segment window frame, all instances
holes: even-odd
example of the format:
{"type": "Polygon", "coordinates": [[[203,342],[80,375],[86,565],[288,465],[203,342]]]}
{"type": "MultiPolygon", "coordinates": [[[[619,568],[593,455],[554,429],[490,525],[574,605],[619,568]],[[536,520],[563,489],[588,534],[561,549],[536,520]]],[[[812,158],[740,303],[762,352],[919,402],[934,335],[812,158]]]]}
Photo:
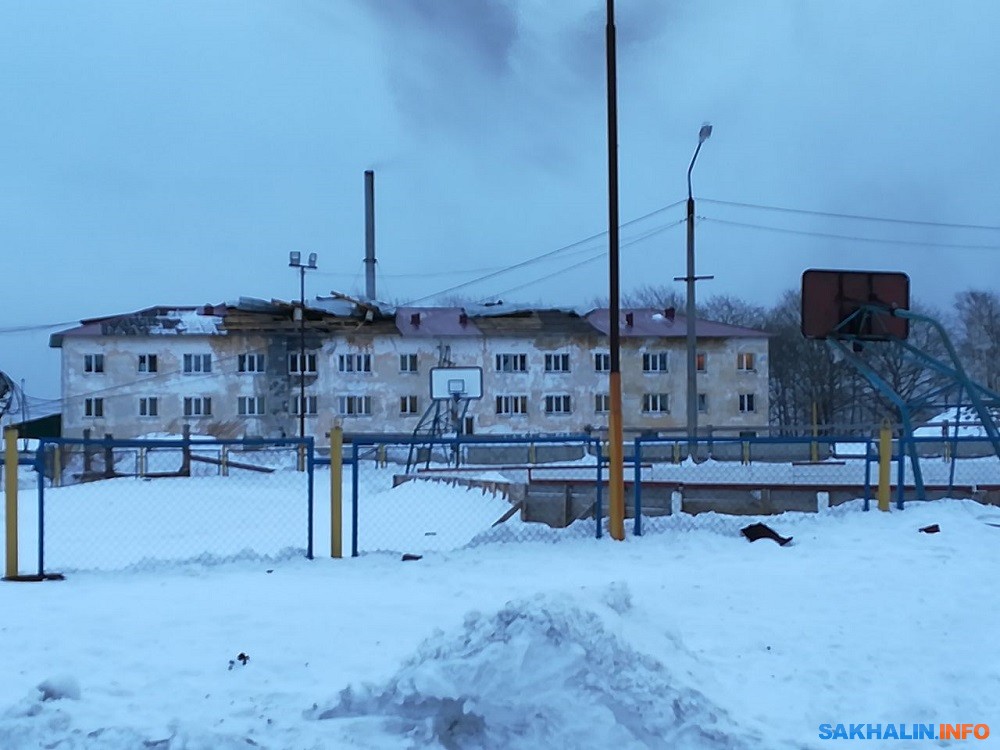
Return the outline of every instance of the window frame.
{"type": "Polygon", "coordinates": [[[663,414],[670,414],[670,396],[669,392],[662,392],[658,393],[644,393],[642,396],[642,406],[641,413],[654,415],[663,414]]]}
{"type": "Polygon", "coordinates": [[[543,399],[543,413],[548,416],[558,416],[572,414],[572,399],[570,394],[546,394],[543,399]]]}
{"type": "Polygon", "coordinates": [[[546,353],[544,356],[544,373],[563,374],[571,372],[571,367],[570,354],[567,352],[557,352],[553,353],[546,353]]]}
{"type": "Polygon", "coordinates": [[[372,406],[372,398],[370,395],[344,394],[338,396],[338,415],[344,417],[369,417],[373,415],[372,406]],[[350,405],[353,405],[353,412],[350,405]]]}
{"type": "Polygon", "coordinates": [[[137,362],[137,373],[158,373],[158,355],[154,353],[148,353],[146,354],[139,354],[137,362]]]}
{"type": "Polygon", "coordinates": [[[371,353],[364,352],[338,354],[338,372],[342,373],[357,374],[372,374],[372,370],[371,353]]]}
{"type": "Polygon", "coordinates": [[[243,375],[256,375],[263,374],[266,370],[266,355],[258,352],[246,352],[238,355],[237,362],[237,373],[243,375]]]}
{"type": "Polygon", "coordinates": [[[669,373],[669,351],[658,351],[654,352],[642,352],[642,370],[644,374],[658,374],[669,373]],[[654,362],[656,366],[653,367],[654,362]]]}
{"type": "Polygon", "coordinates": [[[291,376],[311,376],[318,375],[318,358],[316,352],[305,352],[304,356],[301,352],[289,352],[287,362],[288,374],[291,376]]]}
{"type": "Polygon", "coordinates": [[[138,416],[141,418],[155,418],[159,416],[158,409],[158,397],[150,397],[139,397],[138,416]]]}
{"type": "Polygon", "coordinates": [[[509,352],[502,352],[500,353],[495,353],[495,368],[496,372],[509,373],[524,373],[528,371],[527,353],[509,352]],[[504,366],[507,363],[511,364],[509,368],[504,366]]]}
{"type": "Polygon", "coordinates": [[[402,353],[399,355],[400,359],[399,373],[415,374],[419,374],[419,356],[415,353],[402,353]]]}
{"type": "Polygon", "coordinates": [[[499,394],[495,396],[495,415],[505,417],[527,417],[529,407],[527,394],[499,394]]]}
{"type": "Polygon", "coordinates": [[[105,371],[105,357],[104,353],[92,353],[88,354],[84,354],[84,373],[89,374],[103,374],[105,371]]]}
{"type": "Polygon", "coordinates": [[[84,399],[84,417],[92,419],[100,419],[104,418],[103,397],[90,397],[84,399]]]}
{"type": "Polygon", "coordinates": [[[187,375],[200,375],[212,373],[212,357],[211,353],[184,353],[182,356],[182,374],[187,375]],[[194,366],[197,362],[197,367],[194,366]]]}
{"type": "Polygon", "coordinates": [[[182,413],[184,418],[206,418],[212,416],[212,398],[205,396],[185,396],[182,400],[182,413]],[[195,403],[198,406],[196,414],[195,403]]]}

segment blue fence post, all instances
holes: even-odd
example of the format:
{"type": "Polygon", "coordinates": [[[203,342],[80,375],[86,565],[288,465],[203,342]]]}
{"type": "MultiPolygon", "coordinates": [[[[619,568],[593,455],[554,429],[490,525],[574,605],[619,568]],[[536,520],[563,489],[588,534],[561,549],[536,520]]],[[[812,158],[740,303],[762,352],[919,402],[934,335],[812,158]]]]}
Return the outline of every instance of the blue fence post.
{"type": "Polygon", "coordinates": [[[352,557],[358,557],[358,492],[359,484],[358,471],[359,467],[358,452],[358,443],[352,440],[352,529],[351,537],[352,551],[352,557]]]}
{"type": "Polygon", "coordinates": [[[314,447],[314,439],[310,436],[306,441],[307,459],[307,484],[308,488],[307,497],[308,516],[307,529],[308,536],[307,543],[307,559],[313,559],[314,555],[314,550],[313,546],[314,538],[314,468],[315,464],[314,447]]]}
{"type": "Polygon", "coordinates": [[[634,534],[638,536],[642,535],[641,520],[641,487],[642,483],[641,470],[641,438],[637,436],[634,441],[633,457],[634,467],[634,534]]]}
{"type": "Polygon", "coordinates": [[[603,461],[601,443],[600,439],[594,439],[597,473],[597,477],[595,503],[595,521],[596,531],[595,538],[600,539],[602,535],[602,527],[603,513],[602,502],[603,480],[603,461]]]}

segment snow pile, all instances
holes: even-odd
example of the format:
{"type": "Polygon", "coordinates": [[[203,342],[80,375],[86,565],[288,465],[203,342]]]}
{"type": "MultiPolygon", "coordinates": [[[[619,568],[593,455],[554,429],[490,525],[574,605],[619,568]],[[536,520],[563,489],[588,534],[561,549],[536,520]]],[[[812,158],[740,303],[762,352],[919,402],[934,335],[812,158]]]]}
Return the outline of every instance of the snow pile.
{"type": "MultiPolygon", "coordinates": [[[[327,721],[379,717],[383,730],[405,737],[414,747],[475,748],[560,748],[585,749],[669,747],[678,750],[734,750],[751,746],[749,733],[736,727],[726,714],[699,691],[682,685],[660,661],[638,651],[612,632],[596,612],[583,609],[565,595],[540,594],[529,599],[510,603],[493,614],[469,613],[458,633],[439,633],[427,640],[386,685],[344,689],[335,705],[309,713],[310,717],[327,721]]],[[[609,587],[606,603],[615,611],[626,612],[632,607],[629,591],[622,583],[609,587]]]]}

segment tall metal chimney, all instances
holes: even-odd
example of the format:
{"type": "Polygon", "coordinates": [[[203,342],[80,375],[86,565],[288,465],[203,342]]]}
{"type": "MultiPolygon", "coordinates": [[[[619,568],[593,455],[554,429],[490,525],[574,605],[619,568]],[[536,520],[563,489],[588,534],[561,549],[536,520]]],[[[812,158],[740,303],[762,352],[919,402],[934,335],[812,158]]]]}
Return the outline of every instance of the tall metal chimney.
{"type": "Polygon", "coordinates": [[[374,170],[365,170],[365,265],[366,297],[370,300],[376,300],[375,272],[376,259],[375,254],[375,227],[374,204],[374,170]]]}

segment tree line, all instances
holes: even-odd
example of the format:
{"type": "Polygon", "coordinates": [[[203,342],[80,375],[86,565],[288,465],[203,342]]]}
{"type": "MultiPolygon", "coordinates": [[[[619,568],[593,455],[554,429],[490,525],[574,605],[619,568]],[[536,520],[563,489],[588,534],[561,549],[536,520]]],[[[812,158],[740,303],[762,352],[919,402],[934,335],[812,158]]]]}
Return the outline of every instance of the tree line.
{"type": "MultiPolygon", "coordinates": [[[[901,419],[897,407],[824,341],[807,340],[800,332],[801,291],[788,289],[772,307],[751,303],[733,295],[715,295],[696,305],[698,318],[758,329],[769,332],[770,422],[786,434],[805,434],[816,424],[822,433],[866,433],[887,418],[896,423],[901,419]]],[[[971,379],[1000,393],[1000,294],[994,291],[971,289],[956,294],[951,309],[940,309],[912,299],[910,310],[941,322],[971,379]]],[[[856,355],[908,403],[940,391],[947,379],[895,345],[867,341],[856,355]]],[[[685,309],[684,296],[670,287],[646,286],[622,296],[622,307],[644,307],[685,309]]],[[[945,341],[931,327],[914,321],[910,326],[909,343],[936,359],[948,361],[945,341]]],[[[935,407],[914,414],[919,419],[930,417],[942,409],[935,407]]],[[[950,394],[953,404],[957,393],[950,394]]]]}

